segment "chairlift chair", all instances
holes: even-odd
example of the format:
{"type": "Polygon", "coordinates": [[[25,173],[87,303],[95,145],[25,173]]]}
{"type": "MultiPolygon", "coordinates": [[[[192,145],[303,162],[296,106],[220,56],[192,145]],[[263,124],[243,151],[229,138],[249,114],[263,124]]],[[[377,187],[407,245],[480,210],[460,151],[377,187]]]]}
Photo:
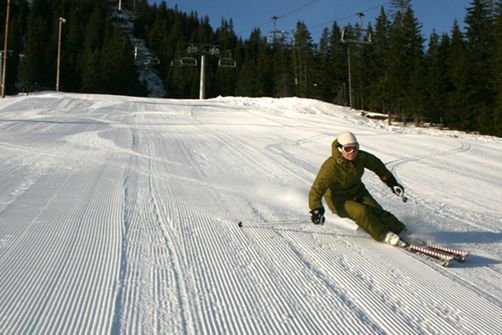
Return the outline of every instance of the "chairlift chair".
{"type": "Polygon", "coordinates": [[[156,56],[150,56],[145,60],[144,65],[147,66],[152,65],[150,66],[155,66],[160,64],[160,61],[158,57],[156,56]]]}
{"type": "Polygon", "coordinates": [[[218,61],[218,65],[219,67],[228,68],[235,68],[237,67],[237,63],[236,62],[233,58],[229,57],[221,57],[218,61]]]}
{"type": "Polygon", "coordinates": [[[362,38],[350,38],[351,37],[350,30],[346,28],[342,31],[341,40],[341,42],[345,44],[345,43],[364,44],[371,44],[372,42],[372,38],[371,33],[369,30],[365,29],[360,29],[361,34],[362,38]],[[347,37],[348,35],[349,37],[348,39],[347,37]]]}
{"type": "Polygon", "coordinates": [[[280,18],[276,16],[274,16],[271,18],[273,22],[273,30],[268,33],[266,39],[268,45],[275,46],[273,45],[289,46],[294,45],[294,39],[293,35],[289,32],[277,29],[276,25],[276,21],[280,18]]]}
{"type": "Polygon", "coordinates": [[[280,44],[282,45],[285,39],[285,37],[282,31],[278,30],[273,30],[269,32],[266,39],[267,40],[267,44],[271,45],[280,44]]]}
{"type": "Polygon", "coordinates": [[[190,45],[187,49],[187,52],[190,54],[197,54],[199,52],[199,48],[198,47],[194,45],[190,45]]]}
{"type": "Polygon", "coordinates": [[[342,31],[341,40],[342,43],[366,44],[370,44],[372,43],[372,39],[371,32],[367,29],[363,29],[364,23],[364,16],[365,16],[363,12],[361,12],[354,14],[358,16],[359,16],[360,22],[360,29],[358,29],[359,32],[362,37],[354,36],[354,34],[352,39],[350,35],[350,33],[354,30],[352,29],[346,28],[342,31]]]}
{"type": "Polygon", "coordinates": [[[273,30],[268,33],[268,34],[266,38],[267,44],[271,45],[272,46],[277,45],[286,46],[290,46],[294,44],[293,41],[294,40],[292,34],[286,31],[277,30],[273,30]]]}
{"type": "Polygon", "coordinates": [[[198,64],[198,62],[196,58],[192,57],[180,57],[182,58],[175,59],[171,61],[171,66],[184,67],[196,67],[198,64]]]}
{"type": "Polygon", "coordinates": [[[196,58],[192,57],[182,57],[180,60],[180,65],[183,66],[192,67],[196,67],[198,64],[198,62],[196,58]]]}
{"type": "Polygon", "coordinates": [[[208,54],[212,56],[218,56],[220,54],[220,50],[219,48],[215,46],[211,46],[208,51],[208,54]]]}

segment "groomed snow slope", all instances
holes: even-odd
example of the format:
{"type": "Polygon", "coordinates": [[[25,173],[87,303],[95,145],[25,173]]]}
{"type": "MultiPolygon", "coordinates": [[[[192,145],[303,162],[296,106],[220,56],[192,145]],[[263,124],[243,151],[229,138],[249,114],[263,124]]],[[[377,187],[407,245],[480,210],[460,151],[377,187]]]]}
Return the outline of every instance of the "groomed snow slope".
{"type": "Polygon", "coordinates": [[[0,99],[0,334],[502,334],[502,201],[502,141],[498,138],[411,128],[389,127],[369,121],[346,109],[312,100],[284,99],[219,98],[205,101],[150,99],[110,96],[49,93],[0,99]],[[379,156],[403,183],[410,200],[404,204],[370,171],[364,176],[368,188],[382,205],[402,219],[416,236],[472,251],[469,261],[447,269],[372,240],[349,221],[330,215],[325,226],[310,225],[307,204],[308,190],[336,135],[347,128],[356,134],[363,148],[379,156]]]}

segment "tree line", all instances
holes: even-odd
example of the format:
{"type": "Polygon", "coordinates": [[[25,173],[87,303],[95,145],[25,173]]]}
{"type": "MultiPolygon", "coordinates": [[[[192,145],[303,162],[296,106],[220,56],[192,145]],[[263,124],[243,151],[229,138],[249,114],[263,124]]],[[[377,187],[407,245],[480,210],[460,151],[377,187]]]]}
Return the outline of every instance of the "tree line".
{"type": "MultiPolygon", "coordinates": [[[[336,22],[324,29],[319,41],[315,43],[306,24],[300,20],[292,33],[277,31],[273,34],[256,27],[245,40],[235,33],[232,20],[223,19],[215,30],[207,17],[199,17],[196,12],[186,13],[165,4],[151,5],[145,0],[122,0],[122,6],[130,11],[136,37],[142,38],[159,59],[156,68],[166,87],[168,98],[198,98],[201,53],[206,53],[206,97],[224,96],[279,97],[296,96],[321,100],[373,112],[385,113],[393,118],[418,125],[430,123],[450,128],[502,136],[502,0],[473,0],[466,9],[464,29],[455,21],[448,33],[433,33],[425,39],[410,0],[393,0],[386,10],[382,7],[374,23],[358,23],[341,26],[336,22]],[[222,60],[236,61],[237,66],[222,66],[222,60]],[[216,46],[221,54],[214,54],[216,46]]],[[[65,91],[146,96],[146,88],[136,75],[133,47],[115,16],[116,1],[98,0],[11,0],[7,93],[15,93],[22,90],[53,89],[55,84],[58,18],[67,18],[63,28],[60,87],[65,91]]],[[[2,23],[4,18],[6,0],[0,0],[2,23]]]]}
{"type": "MultiPolygon", "coordinates": [[[[147,92],[142,84],[138,81],[130,42],[119,25],[114,24],[113,10],[108,1],[102,0],[81,0],[77,1],[67,0],[10,0],[10,10],[6,90],[9,95],[22,91],[55,89],[59,17],[66,19],[62,29],[60,77],[62,91],[118,94],[143,95],[147,92]]],[[[0,0],[0,18],[4,29],[6,1],[0,0]]],[[[4,35],[1,39],[3,45],[4,35]]]]}

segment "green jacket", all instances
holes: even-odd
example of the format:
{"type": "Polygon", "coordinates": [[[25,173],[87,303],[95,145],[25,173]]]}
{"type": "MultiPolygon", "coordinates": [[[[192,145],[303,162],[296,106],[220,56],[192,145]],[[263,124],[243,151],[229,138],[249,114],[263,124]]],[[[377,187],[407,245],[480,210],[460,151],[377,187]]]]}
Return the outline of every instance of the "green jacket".
{"type": "Polygon", "coordinates": [[[392,173],[387,169],[382,161],[372,154],[360,149],[357,156],[353,161],[346,160],[339,151],[337,147],[339,141],[335,140],[332,144],[332,156],[327,159],[322,165],[309,193],[309,206],[311,210],[322,206],[323,195],[330,210],[336,213],[334,203],[352,199],[356,199],[368,193],[361,179],[366,168],[377,174],[383,182],[392,177],[392,173]]]}

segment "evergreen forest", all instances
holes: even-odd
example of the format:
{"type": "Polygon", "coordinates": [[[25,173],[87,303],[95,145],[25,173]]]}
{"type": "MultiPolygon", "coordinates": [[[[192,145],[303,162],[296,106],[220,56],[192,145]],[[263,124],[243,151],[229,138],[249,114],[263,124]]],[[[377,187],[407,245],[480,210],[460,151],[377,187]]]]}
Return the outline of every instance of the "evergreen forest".
{"type": "MultiPolygon", "coordinates": [[[[206,98],[220,96],[283,97],[298,96],[349,106],[355,109],[388,114],[393,119],[420,125],[431,124],[452,129],[502,136],[502,0],[472,0],[465,10],[464,22],[454,22],[449,32],[423,36],[420,23],[415,16],[412,0],[390,0],[380,11],[374,22],[339,25],[335,20],[330,27],[325,27],[319,41],[314,41],[306,23],[298,21],[294,31],[262,31],[259,26],[251,30],[247,39],[235,33],[232,19],[222,19],[218,27],[212,27],[208,17],[200,17],[197,12],[186,13],[165,3],[151,5],[145,0],[122,0],[123,9],[129,11],[135,37],[142,39],[159,61],[153,65],[162,80],[169,98],[199,98],[200,56],[205,55],[206,79],[206,98]]],[[[61,47],[60,64],[60,90],[67,92],[96,93],[147,96],[146,84],[139,80],[133,45],[117,19],[117,0],[10,0],[6,76],[6,94],[55,89],[59,38],[61,47]],[[66,18],[61,26],[60,17],[66,18]]],[[[1,46],[4,46],[7,0],[0,0],[1,46]]]]}

